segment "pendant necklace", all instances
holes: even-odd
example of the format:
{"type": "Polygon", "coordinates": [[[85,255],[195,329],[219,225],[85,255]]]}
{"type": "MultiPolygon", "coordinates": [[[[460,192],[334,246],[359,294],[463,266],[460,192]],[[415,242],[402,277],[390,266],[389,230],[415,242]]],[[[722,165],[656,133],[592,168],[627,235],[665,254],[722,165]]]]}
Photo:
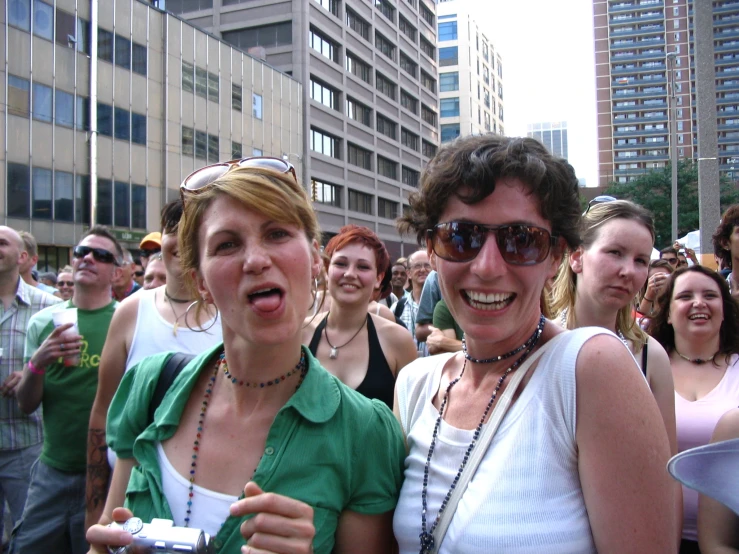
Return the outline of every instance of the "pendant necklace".
{"type": "Polygon", "coordinates": [[[185,299],[177,298],[170,295],[167,290],[165,285],[164,293],[167,299],[171,302],[173,302],[183,304],[188,303],[192,303],[192,299],[187,298],[185,299]]]}
{"type": "Polygon", "coordinates": [[[702,365],[709,362],[713,361],[718,352],[714,353],[713,355],[708,358],[704,359],[700,358],[690,358],[682,354],[675,349],[674,348],[674,352],[679,356],[689,362],[698,365],[702,365]]]}
{"type": "Polygon", "coordinates": [[[176,337],[179,326],[179,320],[188,313],[186,311],[178,317],[176,313],[172,301],[180,303],[188,302],[185,299],[185,301],[171,297],[170,297],[165,288],[164,293],[169,305],[175,320],[173,324],[172,334],[176,337]]]}
{"type": "Polygon", "coordinates": [[[330,359],[336,359],[338,356],[338,350],[349,344],[353,340],[365,326],[367,322],[366,318],[360,327],[352,337],[348,341],[343,344],[339,346],[334,346],[330,341],[328,335],[328,319],[330,315],[330,310],[326,317],[326,324],[324,327],[324,334],[327,342],[331,349],[329,356],[330,359]]]}

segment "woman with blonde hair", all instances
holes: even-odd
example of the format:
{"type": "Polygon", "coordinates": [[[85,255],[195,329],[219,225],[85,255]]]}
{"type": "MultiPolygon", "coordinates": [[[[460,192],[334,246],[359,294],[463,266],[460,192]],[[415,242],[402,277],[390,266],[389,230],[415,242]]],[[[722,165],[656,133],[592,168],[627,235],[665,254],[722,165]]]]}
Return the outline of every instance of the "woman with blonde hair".
{"type": "Polygon", "coordinates": [[[179,227],[179,251],[184,274],[189,275],[201,299],[219,309],[224,341],[192,360],[175,379],[150,420],[148,414],[154,390],[170,355],[162,354],[146,358],[125,375],[111,405],[107,431],[110,445],[119,455],[101,523],[90,528],[87,537],[95,553],[108,552],[108,545],[121,546],[132,543],[131,533],[104,525],[137,517],[146,522],[154,518],[172,519],[175,525],[202,529],[213,537],[212,543],[220,552],[333,553],[385,554],[392,548],[391,520],[402,475],[403,441],[396,421],[383,403],[366,399],[329,374],[301,343],[303,322],[316,294],[314,283],[320,272],[319,231],[316,215],[290,164],[276,158],[251,158],[202,168],[188,177],[180,187],[185,211],[179,227]]]}

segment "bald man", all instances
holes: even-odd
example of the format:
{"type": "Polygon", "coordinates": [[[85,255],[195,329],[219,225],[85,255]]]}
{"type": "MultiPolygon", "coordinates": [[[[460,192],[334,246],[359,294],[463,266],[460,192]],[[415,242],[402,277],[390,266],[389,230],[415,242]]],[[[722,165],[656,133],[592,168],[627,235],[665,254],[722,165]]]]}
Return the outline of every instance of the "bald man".
{"type": "Polygon", "coordinates": [[[2,521],[5,501],[9,506],[14,526],[22,514],[30,480],[30,467],[39,455],[43,439],[41,416],[38,410],[28,416],[20,410],[15,395],[23,371],[23,354],[27,325],[31,316],[44,308],[62,301],[56,297],[26,283],[20,276],[21,267],[27,263],[28,255],[22,237],[10,227],[0,226],[0,297],[2,304],[0,311],[0,390],[2,396],[0,400],[0,521],[2,521]]]}

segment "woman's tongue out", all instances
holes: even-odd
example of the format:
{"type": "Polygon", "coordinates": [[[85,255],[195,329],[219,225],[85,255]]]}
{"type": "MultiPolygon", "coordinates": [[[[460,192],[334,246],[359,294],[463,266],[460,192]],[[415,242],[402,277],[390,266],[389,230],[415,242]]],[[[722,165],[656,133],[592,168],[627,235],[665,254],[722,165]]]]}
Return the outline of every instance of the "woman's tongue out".
{"type": "Polygon", "coordinates": [[[279,289],[273,288],[275,289],[269,289],[257,292],[249,295],[249,300],[252,307],[261,312],[272,312],[278,309],[280,306],[282,298],[282,294],[279,289]]]}

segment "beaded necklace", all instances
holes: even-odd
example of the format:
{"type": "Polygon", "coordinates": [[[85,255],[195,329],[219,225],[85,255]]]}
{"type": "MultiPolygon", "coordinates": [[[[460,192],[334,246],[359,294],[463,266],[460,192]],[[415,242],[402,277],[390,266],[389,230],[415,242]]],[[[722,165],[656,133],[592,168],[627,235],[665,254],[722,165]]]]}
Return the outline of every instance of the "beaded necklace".
{"type": "Polygon", "coordinates": [[[677,355],[691,363],[698,365],[702,365],[709,362],[713,361],[718,352],[714,353],[713,355],[708,358],[704,359],[700,358],[690,358],[682,354],[675,349],[673,349],[677,355]]]}
{"type": "MultiPolygon", "coordinates": [[[[187,505],[186,515],[184,519],[184,527],[189,527],[193,503],[195,478],[197,462],[206,413],[220,365],[224,366],[224,372],[234,383],[238,381],[234,379],[228,374],[224,351],[216,364],[214,371],[207,384],[202,405],[195,439],[193,443],[193,450],[189,481],[187,505]]],[[[303,382],[307,373],[308,368],[302,348],[300,361],[295,369],[275,381],[264,384],[256,384],[262,387],[280,382],[300,369],[300,378],[295,390],[299,389],[303,382]]],[[[254,384],[245,383],[247,386],[254,386],[254,384]]],[[[238,382],[244,386],[244,382],[238,382]]]]}
{"type": "Polygon", "coordinates": [[[480,364],[488,364],[493,363],[512,357],[530,346],[537,340],[543,329],[546,320],[543,315],[541,315],[537,328],[531,336],[525,343],[513,350],[495,357],[484,359],[475,359],[468,353],[465,336],[462,340],[463,353],[466,360],[480,364]]]}
{"type": "Polygon", "coordinates": [[[523,363],[536,346],[543,330],[543,315],[533,336],[534,340],[524,351],[520,358],[513,363],[500,377],[479,423],[474,431],[472,440],[467,448],[459,468],[451,484],[450,488],[442,502],[438,513],[431,526],[427,528],[427,522],[426,515],[428,510],[427,499],[427,490],[429,479],[430,462],[435,448],[438,434],[446,405],[447,405],[451,390],[461,379],[465,371],[467,362],[466,358],[459,376],[450,382],[446,390],[439,409],[439,414],[435,424],[424,470],[424,475],[422,487],[422,502],[420,544],[420,554],[429,554],[433,551],[435,544],[433,533],[436,528],[467,463],[481,433],[485,420],[495,401],[498,393],[508,375],[523,363]]]}
{"type": "Polygon", "coordinates": [[[272,380],[265,382],[247,382],[237,379],[229,372],[227,363],[225,357],[225,351],[220,355],[218,364],[223,370],[224,374],[232,383],[251,388],[263,388],[279,384],[280,383],[299,371],[303,371],[305,367],[305,355],[301,348],[301,357],[295,368],[287,372],[281,376],[272,380]]]}

